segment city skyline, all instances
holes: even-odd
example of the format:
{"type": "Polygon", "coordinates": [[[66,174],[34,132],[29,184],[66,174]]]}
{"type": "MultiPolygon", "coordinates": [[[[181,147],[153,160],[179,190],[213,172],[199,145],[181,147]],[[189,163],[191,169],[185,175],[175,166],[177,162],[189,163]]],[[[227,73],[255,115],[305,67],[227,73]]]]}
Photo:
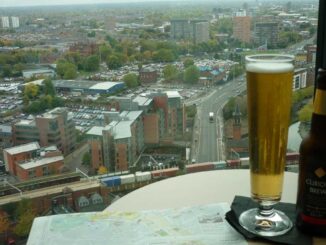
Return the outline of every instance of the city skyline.
{"type": "MultiPolygon", "coordinates": [[[[148,3],[155,2],[192,2],[190,1],[197,2],[194,0],[141,0],[67,0],[56,0],[55,2],[51,1],[33,0],[3,0],[0,4],[0,8],[5,7],[13,7],[34,6],[41,6],[62,5],[68,5],[89,4],[99,4],[120,3],[135,3],[150,2],[148,3]]],[[[229,1],[235,2],[237,1],[242,2],[241,0],[222,0],[218,3],[225,2],[231,2],[229,1]]],[[[246,0],[245,2],[253,2],[257,0],[246,0]]],[[[214,2],[210,0],[206,0],[206,2],[214,2]]],[[[259,0],[258,1],[268,1],[266,0],[259,0]]]]}

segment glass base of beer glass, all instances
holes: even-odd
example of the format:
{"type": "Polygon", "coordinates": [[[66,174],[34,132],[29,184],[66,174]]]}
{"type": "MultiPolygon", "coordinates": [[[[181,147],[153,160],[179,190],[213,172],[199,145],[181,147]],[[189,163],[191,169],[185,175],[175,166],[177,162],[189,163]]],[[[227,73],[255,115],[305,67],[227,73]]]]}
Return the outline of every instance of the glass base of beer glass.
{"type": "Polygon", "coordinates": [[[267,237],[282,235],[289,231],[293,226],[291,221],[283,212],[276,210],[272,208],[266,211],[260,208],[251,209],[246,211],[240,215],[239,220],[240,225],[248,231],[255,234],[262,236],[269,236],[267,237]]]}

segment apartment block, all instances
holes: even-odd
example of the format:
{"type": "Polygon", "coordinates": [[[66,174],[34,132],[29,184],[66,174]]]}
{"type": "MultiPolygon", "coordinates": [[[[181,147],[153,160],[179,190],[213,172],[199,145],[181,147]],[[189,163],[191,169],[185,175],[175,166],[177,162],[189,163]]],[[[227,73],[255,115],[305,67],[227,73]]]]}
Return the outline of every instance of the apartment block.
{"type": "Polygon", "coordinates": [[[279,28],[279,24],[276,22],[260,22],[255,24],[255,40],[258,45],[262,45],[267,44],[268,47],[275,47],[277,44],[278,40],[279,28]]]}
{"type": "Polygon", "coordinates": [[[5,149],[3,151],[6,171],[8,171],[13,175],[17,176],[21,180],[27,180],[32,178],[46,176],[52,174],[59,173],[63,165],[63,157],[62,153],[58,150],[56,146],[52,146],[46,147],[41,148],[38,142],[33,142],[5,149]]]}
{"type": "Polygon", "coordinates": [[[4,29],[6,29],[10,27],[9,17],[7,16],[2,16],[1,19],[1,27],[4,29]]]}
{"type": "Polygon", "coordinates": [[[135,162],[144,147],[144,131],[142,115],[144,111],[123,111],[119,116],[119,120],[110,122],[106,127],[94,127],[86,133],[89,139],[90,148],[93,162],[92,163],[93,168],[96,169],[102,165],[106,166],[111,171],[121,171],[128,170],[132,163],[135,162]]]}
{"type": "Polygon", "coordinates": [[[12,28],[19,28],[20,26],[19,17],[12,16],[11,18],[12,28]]]}
{"type": "Polygon", "coordinates": [[[235,16],[233,19],[233,34],[234,38],[246,43],[250,43],[251,41],[251,17],[249,16],[235,16]]]}
{"type": "Polygon", "coordinates": [[[64,108],[56,108],[39,116],[29,118],[28,120],[23,120],[13,125],[13,139],[14,145],[18,145],[30,142],[37,141],[39,142],[40,146],[45,147],[43,146],[55,145],[62,151],[64,155],[66,155],[74,150],[76,142],[76,134],[75,125],[71,118],[69,118],[67,110],[64,108]]]}
{"type": "Polygon", "coordinates": [[[91,151],[93,168],[96,169],[102,165],[106,166],[110,171],[121,171],[128,170],[139,157],[145,145],[157,145],[161,143],[171,143],[179,136],[183,135],[185,128],[185,111],[180,94],[176,91],[169,91],[165,92],[159,92],[148,94],[145,96],[138,96],[133,99],[129,99],[129,103],[126,98],[114,98],[121,103],[119,108],[134,108],[134,111],[126,110],[119,113],[115,111],[106,113],[105,118],[106,125],[101,127],[97,126],[93,127],[86,133],[88,137],[91,151]]]}
{"type": "Polygon", "coordinates": [[[171,20],[171,38],[175,40],[186,40],[191,41],[196,44],[200,43],[201,42],[205,42],[209,40],[209,24],[207,20],[199,20],[177,19],[173,19],[175,20],[171,20]]]}

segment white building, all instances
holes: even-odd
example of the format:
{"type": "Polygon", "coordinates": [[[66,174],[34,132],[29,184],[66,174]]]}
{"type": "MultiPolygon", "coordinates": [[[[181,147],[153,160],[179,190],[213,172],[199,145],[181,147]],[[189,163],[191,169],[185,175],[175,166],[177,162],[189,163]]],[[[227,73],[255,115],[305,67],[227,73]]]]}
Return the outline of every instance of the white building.
{"type": "Polygon", "coordinates": [[[20,24],[19,19],[19,17],[12,16],[11,19],[12,24],[12,28],[19,28],[20,24]]]}
{"type": "Polygon", "coordinates": [[[10,26],[9,21],[9,17],[7,16],[2,16],[1,19],[1,26],[3,29],[11,27],[10,26]]]}
{"type": "Polygon", "coordinates": [[[298,68],[300,69],[295,69],[294,73],[293,82],[293,91],[301,89],[307,87],[307,69],[305,68],[298,68]]]}

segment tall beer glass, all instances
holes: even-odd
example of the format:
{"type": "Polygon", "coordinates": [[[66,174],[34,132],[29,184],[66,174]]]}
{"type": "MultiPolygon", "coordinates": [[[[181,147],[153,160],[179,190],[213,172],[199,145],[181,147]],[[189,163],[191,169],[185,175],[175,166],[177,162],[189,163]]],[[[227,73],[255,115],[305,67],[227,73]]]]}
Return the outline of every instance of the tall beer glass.
{"type": "Polygon", "coordinates": [[[249,134],[250,173],[251,185],[251,197],[259,203],[259,208],[249,210],[241,214],[239,218],[239,223],[246,229],[251,232],[264,236],[275,236],[283,234],[292,228],[292,223],[289,219],[283,212],[273,209],[273,205],[277,203],[281,198],[287,143],[288,129],[290,121],[290,113],[293,78],[293,57],[288,55],[275,55],[266,54],[262,55],[246,56],[247,93],[249,134]]]}

